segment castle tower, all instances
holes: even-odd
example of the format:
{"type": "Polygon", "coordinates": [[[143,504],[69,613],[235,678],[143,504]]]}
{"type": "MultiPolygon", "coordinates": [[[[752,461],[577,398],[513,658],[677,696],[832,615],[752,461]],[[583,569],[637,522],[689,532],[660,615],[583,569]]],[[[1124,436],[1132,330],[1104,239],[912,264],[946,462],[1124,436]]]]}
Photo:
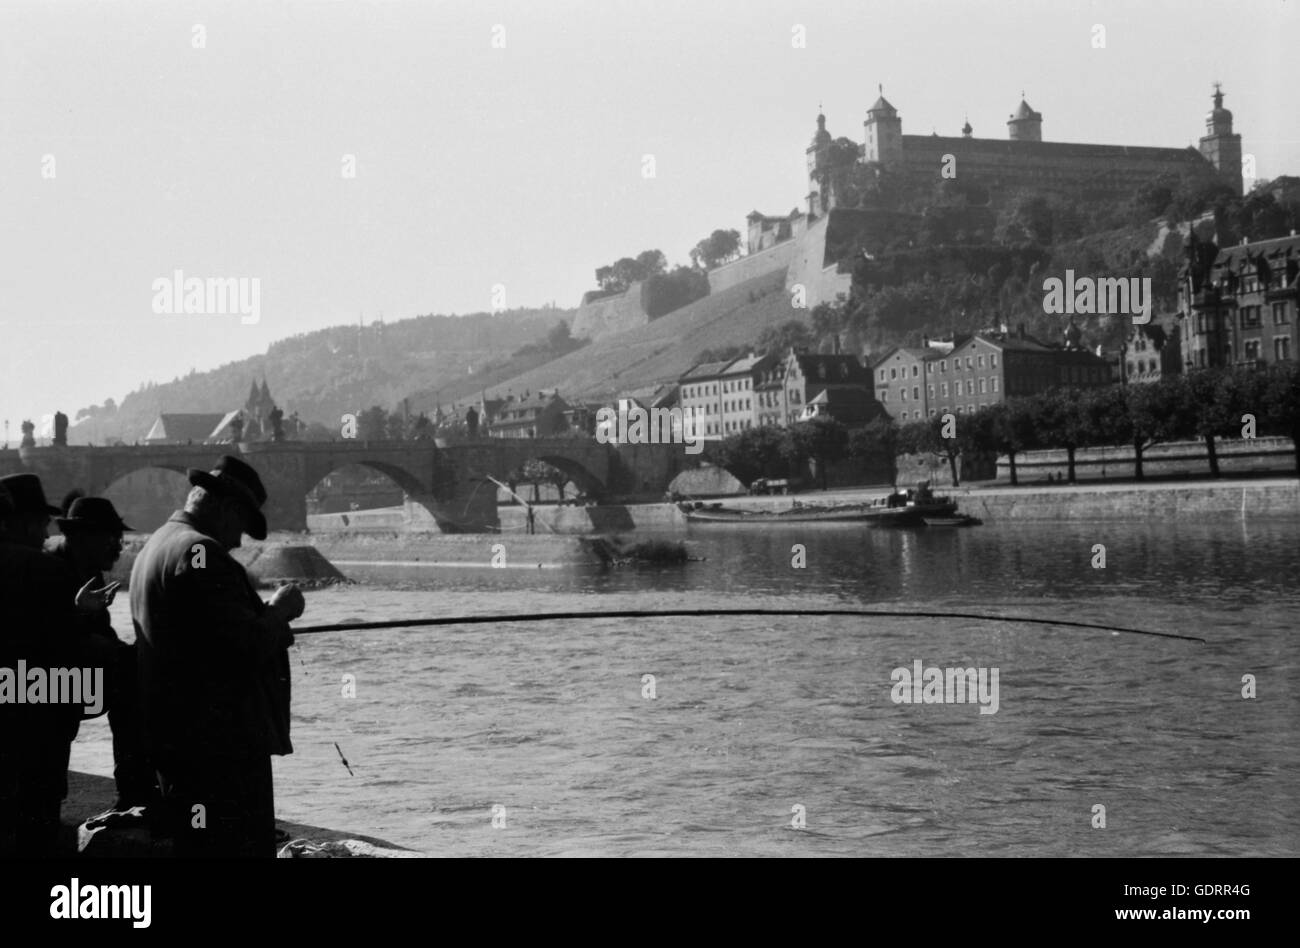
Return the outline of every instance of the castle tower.
{"type": "Polygon", "coordinates": [[[864,138],[865,142],[864,157],[867,162],[873,162],[887,167],[899,163],[902,158],[902,139],[901,120],[896,109],[883,97],[883,87],[879,87],[880,95],[868,112],[864,125],[864,138]]]}
{"type": "Polygon", "coordinates": [[[806,150],[807,169],[809,182],[809,192],[807,196],[809,217],[815,217],[823,211],[821,194],[822,182],[822,172],[829,162],[829,147],[833,138],[826,128],[826,116],[819,112],[817,119],[817,129],[810,145],[806,150]]]}
{"type": "Polygon", "coordinates": [[[1199,152],[1215,167],[1237,194],[1242,194],[1242,161],[1241,136],[1232,132],[1232,111],[1223,108],[1223,95],[1220,84],[1215,82],[1214,107],[1206,118],[1207,134],[1199,140],[1199,152]]]}
{"type": "Polygon", "coordinates": [[[1027,141],[1042,142],[1042,114],[1033,110],[1023,98],[1015,114],[1010,117],[1007,123],[1009,131],[1009,139],[1015,141],[1027,141]]]}

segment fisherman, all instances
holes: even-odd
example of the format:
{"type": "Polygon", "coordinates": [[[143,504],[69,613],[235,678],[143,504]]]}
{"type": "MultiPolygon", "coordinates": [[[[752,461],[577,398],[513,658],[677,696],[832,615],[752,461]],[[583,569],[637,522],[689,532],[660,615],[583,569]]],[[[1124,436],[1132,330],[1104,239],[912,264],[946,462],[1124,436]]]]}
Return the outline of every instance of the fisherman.
{"type": "Polygon", "coordinates": [[[56,519],[62,535],[46,540],[45,549],[65,564],[74,591],[88,582],[106,593],[79,610],[77,622],[91,666],[105,668],[106,705],[112,737],[117,798],[111,809],[122,812],[137,806],[148,808],[157,802],[156,776],[144,752],[139,717],[137,654],[135,646],[119,639],[112,625],[109,611],[120,583],[105,584],[103,573],[112,569],[122,553],[124,531],[130,530],[109,499],[73,495],[65,501],[65,516],[56,519]]]}
{"type": "Polygon", "coordinates": [[[262,509],[268,495],[255,469],[236,457],[224,456],[211,471],[189,470],[191,489],[184,506],[153,534],[136,559],[130,579],[130,597],[136,632],[146,746],[160,778],[165,823],[173,830],[176,856],[274,857],[276,853],[271,756],[292,753],[289,735],[290,690],[288,648],[294,640],[288,623],[302,614],[305,600],[296,586],[284,585],[265,603],[229,551],[240,546],[242,532],[260,541],[268,534],[262,509]]]}
{"type": "Polygon", "coordinates": [[[64,569],[42,550],[51,516],[62,511],[48,504],[39,477],[26,473],[0,477],[0,667],[15,692],[0,695],[0,855],[39,856],[52,854],[59,839],[61,801],[67,796],[67,768],[74,731],[69,722],[74,713],[79,721],[81,708],[42,703],[17,703],[17,689],[26,689],[27,681],[18,681],[20,662],[30,675],[33,670],[76,666],[74,597],[69,595],[64,569]]]}

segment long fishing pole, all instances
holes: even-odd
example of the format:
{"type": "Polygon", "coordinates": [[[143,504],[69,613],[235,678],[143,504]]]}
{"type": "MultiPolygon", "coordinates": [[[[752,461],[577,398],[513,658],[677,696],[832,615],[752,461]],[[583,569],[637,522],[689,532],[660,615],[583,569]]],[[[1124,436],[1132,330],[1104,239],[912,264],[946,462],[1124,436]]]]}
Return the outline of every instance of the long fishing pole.
{"type": "Polygon", "coordinates": [[[761,608],[705,608],[699,609],[592,611],[458,616],[365,622],[349,622],[293,628],[294,635],[344,631],[354,631],[519,622],[676,617],[766,616],[923,618],[962,619],[1069,627],[1182,640],[1206,644],[1205,638],[1174,633],[1138,629],[1070,620],[960,612],[862,609],[761,608]]]}

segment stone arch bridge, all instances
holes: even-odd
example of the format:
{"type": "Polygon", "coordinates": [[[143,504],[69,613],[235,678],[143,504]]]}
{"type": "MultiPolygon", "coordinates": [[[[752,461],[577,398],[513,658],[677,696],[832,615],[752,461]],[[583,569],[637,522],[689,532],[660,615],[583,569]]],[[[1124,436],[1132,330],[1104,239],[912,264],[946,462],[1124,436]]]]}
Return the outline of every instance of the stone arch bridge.
{"type": "Polygon", "coordinates": [[[488,478],[502,480],[529,459],[541,459],[564,471],[580,489],[593,496],[662,492],[677,473],[694,463],[679,445],[604,445],[590,439],[566,438],[558,439],[482,439],[447,445],[426,441],[263,442],[213,445],[55,446],[0,450],[0,475],[26,471],[40,475],[48,498],[54,502],[76,487],[91,495],[101,494],[117,479],[144,468],[162,468],[184,474],[189,468],[210,469],[222,454],[238,455],[257,469],[269,493],[265,511],[271,530],[306,531],[306,494],[328,474],[348,464],[358,464],[385,474],[406,492],[409,519],[420,527],[450,531],[491,531],[497,529],[496,490],[488,478]]]}

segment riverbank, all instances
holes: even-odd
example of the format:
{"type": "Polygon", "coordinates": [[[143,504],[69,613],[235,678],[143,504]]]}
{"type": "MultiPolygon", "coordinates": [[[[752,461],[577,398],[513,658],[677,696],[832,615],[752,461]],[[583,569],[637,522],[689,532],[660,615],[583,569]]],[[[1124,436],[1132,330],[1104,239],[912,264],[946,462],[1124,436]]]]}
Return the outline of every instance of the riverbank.
{"type": "MultiPolygon", "coordinates": [[[[285,859],[293,855],[323,855],[364,857],[391,856],[414,857],[423,854],[377,838],[277,818],[276,827],[286,838],[282,845],[290,845],[290,853],[281,853],[285,859]]],[[[68,771],[68,795],[61,809],[62,825],[59,850],[66,855],[77,854],[78,828],[87,821],[106,812],[116,797],[113,778],[76,771],[68,771]]],[[[167,840],[155,839],[145,826],[137,823],[105,828],[93,834],[81,855],[85,858],[169,858],[172,844],[167,840]]]]}

